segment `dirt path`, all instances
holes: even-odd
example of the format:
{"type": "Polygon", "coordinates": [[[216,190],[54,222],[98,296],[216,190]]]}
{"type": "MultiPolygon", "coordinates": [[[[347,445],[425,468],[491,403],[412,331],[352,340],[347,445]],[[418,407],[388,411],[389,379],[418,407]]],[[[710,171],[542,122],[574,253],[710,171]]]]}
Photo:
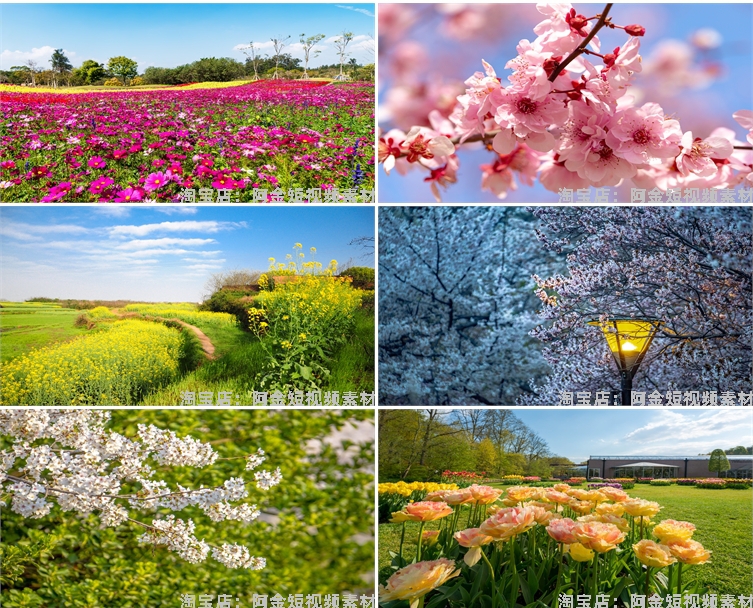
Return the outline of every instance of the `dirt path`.
{"type": "Polygon", "coordinates": [[[179,319],[174,318],[170,321],[174,321],[191,330],[196,336],[201,344],[202,349],[204,353],[209,360],[213,360],[216,358],[214,354],[216,349],[210,340],[199,328],[179,319]]]}
{"type": "MultiPolygon", "coordinates": [[[[171,319],[150,315],[149,316],[153,319],[160,321],[171,321],[177,323],[193,332],[199,341],[202,349],[208,360],[216,360],[215,351],[215,347],[207,336],[197,327],[177,318],[169,318],[171,319]]],[[[143,318],[142,313],[123,312],[118,309],[111,309],[111,312],[120,318],[143,318]]]]}

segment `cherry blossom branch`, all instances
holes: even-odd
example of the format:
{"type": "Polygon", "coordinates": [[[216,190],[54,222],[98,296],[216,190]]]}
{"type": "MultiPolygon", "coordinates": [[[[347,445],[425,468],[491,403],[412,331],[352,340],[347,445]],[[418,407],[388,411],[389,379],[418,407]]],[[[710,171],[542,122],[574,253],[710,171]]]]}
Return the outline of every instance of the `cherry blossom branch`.
{"type": "Polygon", "coordinates": [[[592,29],[580,45],[575,50],[570,53],[566,59],[555,68],[549,78],[549,82],[554,82],[564,69],[581,54],[586,51],[586,47],[594,37],[598,31],[604,27],[606,23],[608,15],[613,5],[612,3],[608,3],[599,17],[599,19],[592,29]]]}

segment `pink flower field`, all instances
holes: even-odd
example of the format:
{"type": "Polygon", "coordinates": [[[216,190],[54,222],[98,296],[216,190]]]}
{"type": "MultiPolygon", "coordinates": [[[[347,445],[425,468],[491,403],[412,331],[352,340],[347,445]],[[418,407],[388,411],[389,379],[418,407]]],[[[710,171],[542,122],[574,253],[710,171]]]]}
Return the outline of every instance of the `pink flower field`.
{"type": "Polygon", "coordinates": [[[157,90],[79,93],[20,93],[0,91],[2,106],[2,150],[0,154],[0,199],[4,202],[179,202],[183,191],[193,190],[199,203],[202,189],[217,202],[219,195],[227,202],[260,202],[284,200],[302,202],[364,202],[364,192],[374,188],[374,89],[372,84],[271,80],[230,87],[185,90],[178,87],[157,90]]]}

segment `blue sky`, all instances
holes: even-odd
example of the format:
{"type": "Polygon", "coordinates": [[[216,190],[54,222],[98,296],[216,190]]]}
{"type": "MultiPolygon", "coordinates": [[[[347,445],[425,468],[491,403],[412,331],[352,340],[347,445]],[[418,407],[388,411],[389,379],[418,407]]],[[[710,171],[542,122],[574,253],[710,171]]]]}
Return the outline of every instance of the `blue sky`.
{"type": "Polygon", "coordinates": [[[63,48],[74,67],[91,58],[105,64],[110,57],[124,55],[138,61],[140,72],[149,66],[173,67],[207,57],[229,57],[245,61],[245,56],[233,47],[253,41],[262,45],[262,54],[273,54],[270,38],[291,36],[288,47],[283,50],[303,59],[298,35],[326,34],[327,38],[314,48],[322,50],[321,56],[310,60],[310,67],[338,62],[331,39],[348,30],[356,36],[348,48],[360,63],[374,63],[373,39],[375,35],[374,4],[128,4],[25,4],[3,3],[1,33],[0,68],[4,70],[33,58],[42,67],[49,67],[49,59],[54,49],[63,48]]]}
{"type": "MultiPolygon", "coordinates": [[[[613,21],[621,25],[638,23],[646,27],[647,33],[641,40],[641,53],[645,60],[659,44],[668,39],[687,41],[694,32],[706,28],[714,29],[722,35],[722,45],[708,56],[722,65],[722,71],[718,79],[707,88],[684,90],[668,98],[642,100],[659,102],[668,114],[679,120],[684,129],[704,137],[708,136],[711,124],[733,129],[743,141],[745,132],[732,118],[732,112],[743,109],[753,109],[753,42],[751,38],[753,8],[752,4],[654,4],[616,3],[610,13],[613,21]]],[[[464,81],[476,71],[482,70],[481,58],[494,66],[499,77],[506,79],[510,72],[503,66],[516,55],[516,46],[520,39],[534,40],[533,25],[544,19],[531,4],[531,22],[513,25],[493,40],[478,40],[471,44],[466,41],[457,42],[441,36],[437,23],[423,18],[404,38],[422,42],[429,51],[429,65],[424,72],[437,82],[464,81]]],[[[481,164],[489,164],[493,158],[486,150],[466,150],[460,155],[461,165],[458,175],[458,183],[450,187],[442,197],[444,202],[501,202],[490,192],[481,192],[481,164]]],[[[428,186],[423,180],[429,173],[416,170],[403,177],[395,173],[387,177],[380,167],[379,196],[382,202],[435,202],[428,186]]],[[[533,187],[522,185],[502,202],[558,202],[558,195],[537,184],[533,187]]],[[[626,37],[622,31],[601,31],[599,35],[603,48],[611,49],[624,43],[626,37]]],[[[573,7],[591,17],[603,4],[586,4],[574,2],[573,7]]],[[[389,84],[389,80],[380,80],[380,102],[389,84]]],[[[380,73],[384,64],[380,56],[380,73]]]]}
{"type": "Polygon", "coordinates": [[[649,409],[638,408],[622,409],[531,409],[515,409],[516,416],[547,441],[552,453],[580,462],[592,455],[696,455],[718,448],[727,449],[739,445],[750,446],[753,442],[753,413],[747,408],[721,408],[693,409],[683,408],[649,409]]]}
{"type": "Polygon", "coordinates": [[[267,269],[269,256],[283,262],[295,243],[301,243],[307,260],[311,260],[310,247],[317,248],[315,259],[325,266],[333,259],[343,264],[352,258],[352,265],[374,267],[373,254],[363,258],[364,250],[349,244],[355,238],[374,235],[374,208],[346,206],[329,207],[167,206],[145,207],[109,205],[49,206],[0,207],[0,300],[19,301],[32,297],[99,299],[124,299],[150,301],[200,301],[211,273],[233,269],[267,269]]]}

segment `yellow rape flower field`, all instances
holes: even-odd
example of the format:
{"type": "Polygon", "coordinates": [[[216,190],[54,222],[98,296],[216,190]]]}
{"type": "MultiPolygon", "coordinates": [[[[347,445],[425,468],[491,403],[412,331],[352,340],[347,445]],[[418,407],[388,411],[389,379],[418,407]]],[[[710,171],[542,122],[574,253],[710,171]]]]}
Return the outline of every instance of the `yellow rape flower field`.
{"type": "Polygon", "coordinates": [[[178,304],[130,304],[124,307],[125,312],[136,312],[146,315],[155,316],[163,318],[176,318],[191,324],[200,324],[209,323],[213,325],[226,326],[234,326],[236,323],[236,319],[233,315],[226,313],[209,312],[196,310],[196,306],[191,304],[180,303],[178,304]]]}
{"type": "Polygon", "coordinates": [[[0,400],[3,404],[24,405],[37,404],[54,405],[129,405],[137,403],[142,395],[178,377],[182,342],[181,333],[161,324],[137,320],[116,321],[93,334],[80,337],[66,343],[34,350],[2,366],[2,384],[0,388],[0,400]]]}

